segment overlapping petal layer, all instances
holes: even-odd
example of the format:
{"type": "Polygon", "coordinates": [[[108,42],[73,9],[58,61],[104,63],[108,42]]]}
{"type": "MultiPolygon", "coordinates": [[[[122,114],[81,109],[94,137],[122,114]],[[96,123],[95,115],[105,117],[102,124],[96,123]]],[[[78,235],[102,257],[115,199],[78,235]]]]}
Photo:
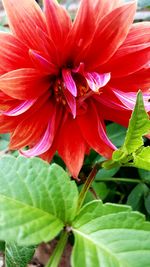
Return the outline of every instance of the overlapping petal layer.
{"type": "Polygon", "coordinates": [[[83,164],[84,156],[92,149],[107,158],[111,158],[113,152],[116,148],[108,138],[105,127],[105,120],[110,120],[127,126],[135,101],[136,93],[140,88],[143,92],[146,109],[150,113],[150,22],[133,24],[132,25],[136,8],[136,2],[125,3],[121,0],[82,0],[74,22],[72,22],[66,10],[54,0],[44,0],[44,10],[43,12],[34,0],[3,0],[12,33],[0,33],[0,133],[11,132],[10,149],[20,149],[25,156],[40,156],[44,159],[50,161],[57,150],[64,161],[72,175],[76,178],[83,164]],[[27,146],[28,150],[23,149],[27,146]]]}

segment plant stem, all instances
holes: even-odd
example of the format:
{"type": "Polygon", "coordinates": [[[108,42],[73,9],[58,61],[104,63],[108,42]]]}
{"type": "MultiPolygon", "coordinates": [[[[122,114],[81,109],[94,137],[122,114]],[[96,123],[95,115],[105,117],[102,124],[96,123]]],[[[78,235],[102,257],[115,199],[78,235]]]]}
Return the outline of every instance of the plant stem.
{"type": "Polygon", "coordinates": [[[114,177],[110,178],[103,178],[97,181],[98,182],[110,182],[108,181],[116,182],[120,182],[135,183],[141,183],[143,182],[139,179],[127,178],[119,178],[114,177]]]}
{"type": "Polygon", "coordinates": [[[65,231],[63,231],[60,237],[60,239],[56,247],[53,252],[51,257],[50,258],[46,266],[47,267],[58,267],[62,255],[67,242],[68,237],[68,233],[65,231]]]}
{"type": "Polygon", "coordinates": [[[100,168],[100,167],[102,164],[102,163],[100,164],[95,164],[95,165],[92,170],[87,179],[79,195],[78,204],[78,211],[79,211],[85,199],[87,193],[89,189],[90,188],[93,181],[97,173],[100,168]]]}

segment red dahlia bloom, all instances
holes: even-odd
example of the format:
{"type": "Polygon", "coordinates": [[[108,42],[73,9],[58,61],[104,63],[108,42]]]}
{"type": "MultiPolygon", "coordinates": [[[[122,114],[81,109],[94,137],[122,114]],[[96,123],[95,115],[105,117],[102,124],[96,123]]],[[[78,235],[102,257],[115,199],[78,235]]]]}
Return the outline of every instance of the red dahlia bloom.
{"type": "Polygon", "coordinates": [[[84,156],[91,148],[107,158],[111,158],[115,147],[107,137],[103,120],[107,119],[127,126],[129,118],[135,102],[135,95],[139,88],[143,90],[147,110],[150,110],[148,102],[150,82],[150,23],[142,23],[132,24],[136,8],[135,2],[123,4],[121,0],[82,0],[75,19],[73,23],[65,10],[54,0],[44,0],[44,11],[41,10],[34,0],[3,0],[5,9],[7,13],[12,34],[0,32],[0,107],[1,111],[0,120],[0,133],[11,132],[10,149],[21,149],[27,145],[30,149],[21,153],[27,156],[35,156],[39,155],[43,158],[50,161],[56,150],[62,158],[73,176],[77,176],[83,164],[84,156]]]}

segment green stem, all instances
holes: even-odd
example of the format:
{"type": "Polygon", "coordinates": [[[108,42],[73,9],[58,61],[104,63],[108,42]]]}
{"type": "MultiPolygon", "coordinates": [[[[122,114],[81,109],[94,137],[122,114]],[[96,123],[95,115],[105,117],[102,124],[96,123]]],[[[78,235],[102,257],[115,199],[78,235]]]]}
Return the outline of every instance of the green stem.
{"type": "Polygon", "coordinates": [[[128,178],[118,178],[115,177],[111,178],[104,178],[99,180],[98,182],[107,182],[111,181],[116,182],[120,182],[135,183],[142,183],[142,181],[138,179],[128,178]]]}
{"type": "Polygon", "coordinates": [[[65,231],[63,231],[60,237],[60,239],[56,247],[53,252],[53,253],[48,262],[46,266],[47,267],[58,267],[62,255],[67,242],[68,237],[68,233],[65,231]]]}
{"type": "Polygon", "coordinates": [[[92,170],[87,179],[79,195],[78,204],[78,211],[79,211],[85,199],[87,193],[89,189],[90,188],[93,181],[99,169],[103,162],[100,164],[95,164],[95,165],[92,170]]]}

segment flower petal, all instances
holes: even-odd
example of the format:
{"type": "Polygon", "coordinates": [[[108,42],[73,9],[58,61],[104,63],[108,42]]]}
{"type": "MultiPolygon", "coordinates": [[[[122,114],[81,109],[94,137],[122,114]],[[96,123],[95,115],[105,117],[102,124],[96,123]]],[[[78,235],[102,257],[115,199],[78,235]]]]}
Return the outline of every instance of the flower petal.
{"type": "MultiPolygon", "coordinates": [[[[135,106],[136,102],[136,97],[137,93],[131,92],[127,92],[127,93],[114,89],[113,90],[113,91],[115,94],[119,99],[129,110],[133,110],[135,106]]],[[[150,110],[150,101],[149,103],[150,96],[150,92],[149,94],[147,93],[143,93],[143,98],[146,111],[149,112],[150,110]]]]}
{"type": "Polygon", "coordinates": [[[33,0],[20,0],[22,1],[14,0],[3,0],[3,2],[8,18],[10,27],[12,31],[19,39],[25,43],[30,47],[35,49],[38,48],[38,36],[36,30],[36,26],[40,28],[44,31],[46,31],[45,24],[45,20],[44,15],[38,4],[33,0]]]}
{"type": "Polygon", "coordinates": [[[77,95],[77,89],[76,84],[71,74],[71,71],[68,69],[63,69],[62,72],[62,76],[67,89],[68,89],[68,90],[75,98],[77,95]]]}
{"type": "Polygon", "coordinates": [[[54,0],[44,0],[44,6],[47,24],[48,31],[51,39],[53,40],[56,45],[62,46],[62,45],[64,42],[72,25],[71,20],[65,9],[54,0]]]}
{"type": "Polygon", "coordinates": [[[35,67],[44,72],[51,74],[57,73],[58,71],[56,67],[53,63],[50,62],[45,58],[41,55],[40,54],[40,53],[34,50],[31,50],[30,48],[29,53],[29,54],[35,66],[35,67]]]}
{"type": "Polygon", "coordinates": [[[0,67],[0,74],[3,74],[9,71],[11,71],[18,68],[22,68],[32,66],[32,63],[29,58],[28,54],[28,50],[26,46],[16,38],[12,35],[8,33],[0,32],[0,58],[1,62],[0,67]]]}
{"type": "Polygon", "coordinates": [[[2,113],[5,115],[10,116],[16,116],[21,114],[28,110],[35,102],[37,99],[30,99],[32,100],[27,100],[22,102],[21,104],[10,110],[2,113]]]}
{"type": "Polygon", "coordinates": [[[73,116],[74,119],[76,116],[76,100],[74,96],[72,96],[72,94],[66,89],[64,89],[63,92],[65,96],[67,102],[73,116]]]}
{"type": "Polygon", "coordinates": [[[103,64],[107,62],[117,50],[120,45],[122,44],[126,37],[133,21],[135,12],[136,10],[136,6],[135,2],[130,2],[132,3],[127,3],[117,8],[107,15],[102,19],[97,27],[97,30],[90,46],[89,47],[85,60],[83,58],[83,62],[88,65],[90,69],[103,64]]]}
{"type": "Polygon", "coordinates": [[[53,124],[51,120],[48,125],[46,130],[44,134],[38,142],[39,143],[37,143],[30,149],[26,150],[22,150],[20,151],[22,155],[26,156],[27,157],[32,157],[40,155],[44,153],[49,149],[52,144],[54,136],[53,133],[53,127],[54,129],[53,124]]]}
{"type": "Polygon", "coordinates": [[[42,76],[40,72],[34,69],[26,68],[24,69],[20,69],[9,72],[5,74],[0,77],[0,89],[5,93],[14,98],[22,100],[36,98],[43,94],[48,88],[50,83],[49,82],[49,78],[47,77],[42,76]]]}
{"type": "Polygon", "coordinates": [[[106,134],[103,122],[97,112],[96,109],[95,105],[91,102],[89,102],[87,112],[82,115],[78,116],[77,119],[81,132],[89,146],[92,148],[101,155],[102,155],[107,158],[111,158],[112,156],[112,154],[115,149],[114,145],[111,143],[106,134]]]}
{"type": "Polygon", "coordinates": [[[17,126],[11,137],[10,144],[10,148],[13,149],[20,149],[26,146],[32,146],[36,144],[41,138],[44,134],[46,130],[47,126],[49,122],[52,117],[55,110],[53,107],[52,102],[51,104],[48,100],[47,102],[34,112],[34,113],[30,110],[26,113],[22,115],[22,120],[17,126]]]}
{"type": "Polygon", "coordinates": [[[85,72],[84,75],[91,90],[95,92],[98,92],[100,88],[105,86],[109,81],[111,76],[110,73],[99,74],[95,72],[90,72],[92,73],[85,72]]]}
{"type": "MultiPolygon", "coordinates": [[[[127,53],[127,52],[121,57],[116,58],[116,59],[109,62],[108,65],[109,70],[111,70],[112,78],[119,78],[125,76],[130,75],[143,69],[147,67],[150,57],[150,47],[131,53],[127,53]]],[[[128,51],[128,48],[127,49],[128,51]]],[[[106,69],[105,70],[106,72],[106,69]]]]}
{"type": "Polygon", "coordinates": [[[150,68],[146,69],[143,69],[130,75],[122,77],[117,77],[113,79],[111,79],[110,86],[114,87],[112,88],[117,88],[121,89],[125,91],[135,91],[137,92],[140,88],[143,91],[147,91],[150,87],[150,68]]]}
{"type": "Polygon", "coordinates": [[[80,131],[80,129],[76,121],[77,120],[72,120],[71,116],[69,116],[63,126],[59,134],[61,137],[58,148],[58,152],[64,161],[66,163],[67,167],[74,178],[76,178],[83,164],[85,154],[87,146],[85,141],[80,131]]]}

